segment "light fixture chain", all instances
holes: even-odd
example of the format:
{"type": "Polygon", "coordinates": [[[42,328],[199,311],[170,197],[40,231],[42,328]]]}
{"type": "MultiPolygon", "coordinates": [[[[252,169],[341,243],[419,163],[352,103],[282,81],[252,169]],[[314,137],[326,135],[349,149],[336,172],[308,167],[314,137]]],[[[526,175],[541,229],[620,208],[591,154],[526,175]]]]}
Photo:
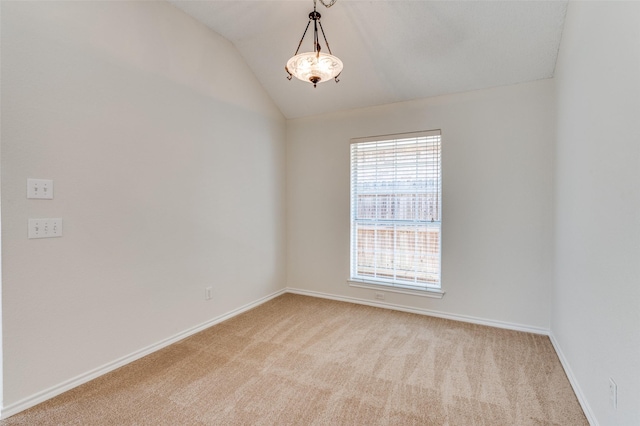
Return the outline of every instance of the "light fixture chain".
{"type": "MultiPolygon", "coordinates": [[[[327,8],[329,8],[335,4],[337,0],[331,0],[327,5],[324,0],[320,0],[321,3],[327,8]]],[[[315,4],[315,0],[314,0],[314,4],[315,4]]]]}

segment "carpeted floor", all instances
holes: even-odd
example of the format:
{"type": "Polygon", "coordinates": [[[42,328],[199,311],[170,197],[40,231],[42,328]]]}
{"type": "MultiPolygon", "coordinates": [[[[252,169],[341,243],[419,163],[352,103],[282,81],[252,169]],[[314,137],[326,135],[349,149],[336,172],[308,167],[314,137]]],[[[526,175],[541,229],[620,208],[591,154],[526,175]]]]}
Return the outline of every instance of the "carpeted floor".
{"type": "Polygon", "coordinates": [[[588,425],[549,339],[542,336],[345,303],[289,294],[285,294],[241,315],[222,323],[3,421],[0,425],[211,425],[392,425],[588,425]]]}

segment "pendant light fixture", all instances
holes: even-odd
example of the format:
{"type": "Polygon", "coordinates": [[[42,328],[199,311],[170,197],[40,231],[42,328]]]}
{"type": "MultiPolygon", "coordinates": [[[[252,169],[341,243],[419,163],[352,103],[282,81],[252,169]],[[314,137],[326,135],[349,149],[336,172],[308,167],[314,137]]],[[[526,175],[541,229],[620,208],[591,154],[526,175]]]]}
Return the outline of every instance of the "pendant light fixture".
{"type": "MultiPolygon", "coordinates": [[[[317,84],[334,78],[337,84],[344,65],[341,60],[332,54],[325,34],[320,21],[322,15],[316,11],[316,0],[314,0],[314,10],[309,15],[309,20],[306,27],[294,56],[288,60],[285,69],[288,74],[287,78],[291,80],[293,76],[303,81],[312,83],[315,89],[317,84]],[[311,52],[298,53],[311,23],[313,21],[314,37],[313,44],[314,50],[311,52]],[[321,52],[321,48],[318,31],[318,27],[320,28],[328,53],[321,52]]],[[[332,0],[328,4],[321,0],[320,1],[323,5],[328,8],[335,4],[336,0],[332,0]]]]}

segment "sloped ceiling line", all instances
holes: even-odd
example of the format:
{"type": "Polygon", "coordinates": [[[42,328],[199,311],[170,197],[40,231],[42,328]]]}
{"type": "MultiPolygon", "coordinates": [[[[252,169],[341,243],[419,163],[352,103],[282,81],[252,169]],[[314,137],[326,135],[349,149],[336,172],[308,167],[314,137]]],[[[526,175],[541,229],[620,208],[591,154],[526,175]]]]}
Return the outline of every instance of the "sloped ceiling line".
{"type": "Polygon", "coordinates": [[[316,88],[301,81],[288,81],[283,67],[294,51],[313,5],[313,1],[230,1],[204,0],[198,1],[168,0],[173,4],[233,43],[286,118],[294,118],[350,109],[532,81],[553,76],[568,1],[422,1],[384,0],[372,1],[340,0],[332,7],[321,11],[324,28],[331,43],[333,53],[345,63],[339,84],[332,81],[321,84],[316,88]]]}

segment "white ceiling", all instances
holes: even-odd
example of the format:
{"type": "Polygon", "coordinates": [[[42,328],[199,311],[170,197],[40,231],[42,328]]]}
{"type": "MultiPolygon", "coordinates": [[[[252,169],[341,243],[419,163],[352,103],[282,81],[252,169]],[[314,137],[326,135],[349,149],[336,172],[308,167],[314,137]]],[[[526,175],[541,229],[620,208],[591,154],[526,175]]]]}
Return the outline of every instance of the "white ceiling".
{"type": "MultiPolygon", "coordinates": [[[[290,119],[333,111],[364,107],[549,78],[553,76],[568,1],[423,1],[381,0],[373,1],[339,0],[329,10],[318,2],[318,10],[322,15],[321,21],[333,53],[345,63],[339,84],[329,80],[314,89],[312,85],[295,79],[287,81],[284,65],[294,53],[313,7],[313,0],[268,1],[168,0],[232,42],[285,116],[290,119]]],[[[312,34],[307,35],[300,51],[312,51],[312,34]]]]}

